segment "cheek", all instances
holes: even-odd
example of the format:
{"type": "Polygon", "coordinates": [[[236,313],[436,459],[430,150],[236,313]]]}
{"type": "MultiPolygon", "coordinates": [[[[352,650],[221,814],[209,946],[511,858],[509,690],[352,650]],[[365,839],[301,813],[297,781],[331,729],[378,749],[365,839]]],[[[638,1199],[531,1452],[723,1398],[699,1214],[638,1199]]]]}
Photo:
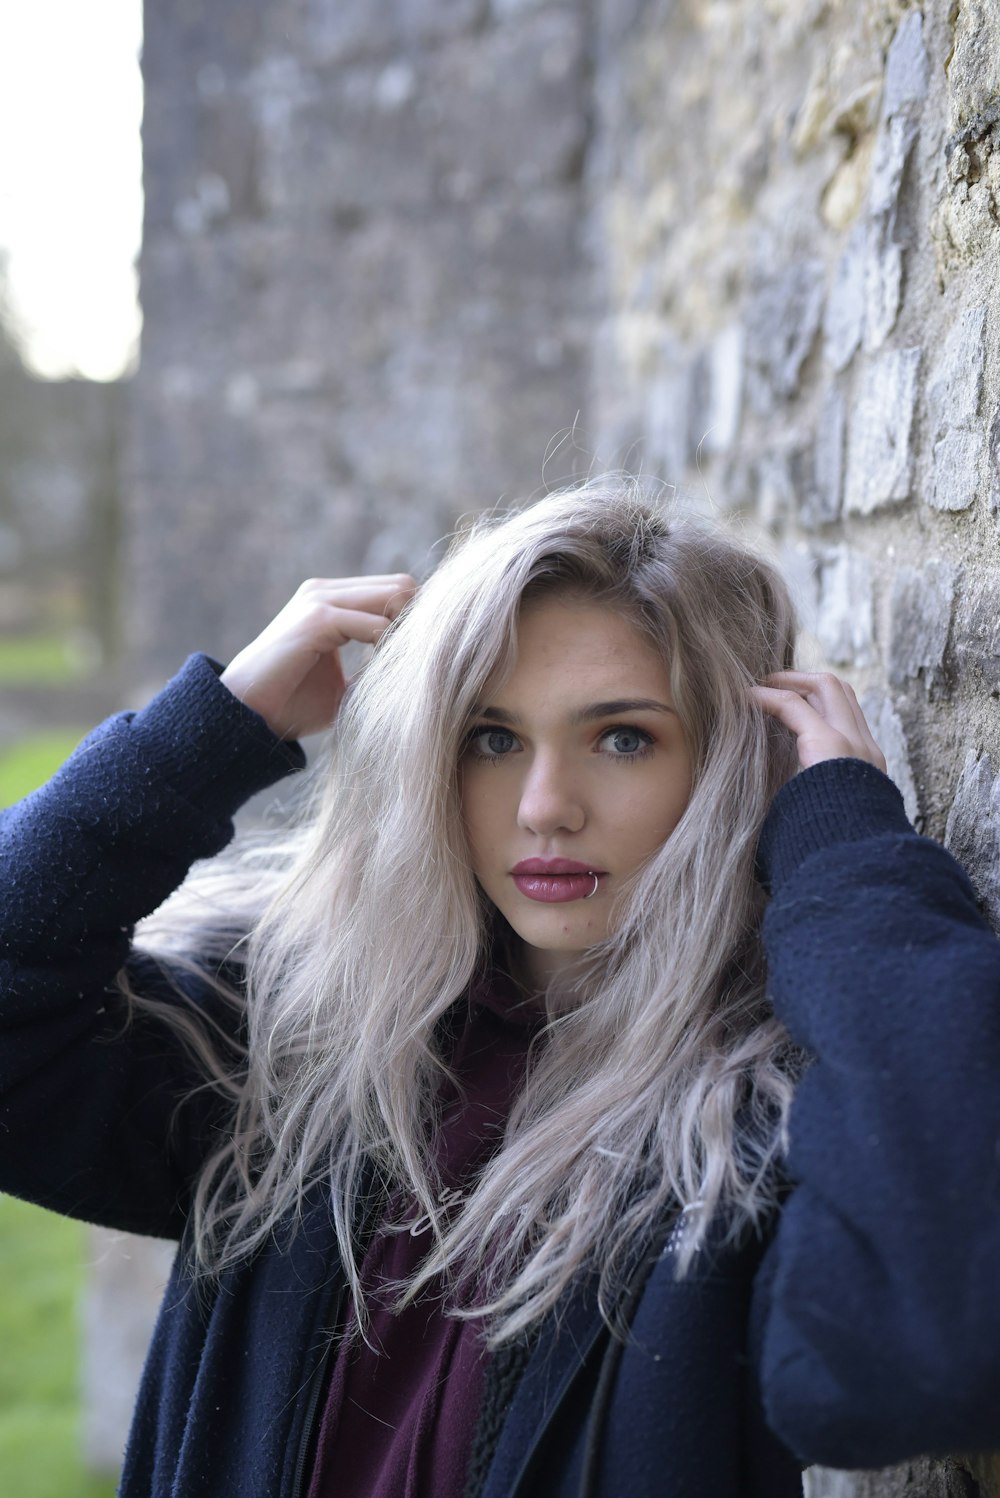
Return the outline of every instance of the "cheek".
{"type": "Polygon", "coordinates": [[[496,837],[499,811],[499,799],[495,788],[483,783],[481,772],[470,771],[460,781],[460,807],[466,838],[474,868],[482,863],[496,837]]]}

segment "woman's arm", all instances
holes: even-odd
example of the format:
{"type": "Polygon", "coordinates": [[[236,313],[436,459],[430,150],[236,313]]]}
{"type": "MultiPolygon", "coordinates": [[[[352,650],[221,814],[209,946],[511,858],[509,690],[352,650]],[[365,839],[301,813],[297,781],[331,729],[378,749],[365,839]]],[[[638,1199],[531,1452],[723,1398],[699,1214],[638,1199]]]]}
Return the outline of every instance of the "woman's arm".
{"type": "MultiPolygon", "coordinates": [[[[126,1031],[126,1009],[113,980],[128,958],[133,927],[180,884],[193,861],[218,853],[232,837],[232,816],[245,799],[305,762],[299,747],[279,742],[260,719],[220,685],[217,670],[207,658],[195,656],[147,709],[111,718],[87,738],[50,783],[6,813],[0,834],[0,1187],[58,1210],[130,1230],[172,1235],[181,1225],[175,1213],[186,1175],[183,1136],[171,1129],[178,1100],[202,1080],[168,1028],[141,1017],[126,1031]]],[[[177,1003],[179,998],[168,985],[156,996],[177,1003]]]]}
{"type": "MultiPolygon", "coordinates": [[[[202,1089],[177,1116],[177,1103],[205,1080],[171,1028],[140,1012],[130,1026],[114,978],[129,957],[133,927],[180,884],[193,861],[216,855],[232,838],[232,816],[248,797],[305,763],[300,747],[282,740],[297,723],[304,732],[332,719],[345,686],[337,652],[346,639],[373,640],[413,585],[396,577],[370,580],[365,592],[355,580],[306,585],[277,620],[223,672],[204,656],[193,656],[177,678],[141,712],[118,714],[89,736],[49,784],[5,814],[0,829],[0,1188],[75,1216],[134,1231],[176,1236],[183,1228],[185,1193],[222,1120],[218,1095],[202,1089]]],[[[168,982],[151,995],[171,1003],[184,1002],[168,982]]],[[[141,962],[137,981],[155,984],[155,965],[141,962]]],[[[212,996],[194,991],[190,1002],[210,1005],[212,996]]]]}
{"type": "MultiPolygon", "coordinates": [[[[976,897],[963,871],[939,845],[912,832],[896,789],[879,770],[859,728],[853,755],[819,756],[778,795],[761,840],[761,866],[773,895],[764,930],[773,1005],[796,1039],[816,1057],[801,1084],[791,1113],[788,1167],[794,1186],[755,1286],[753,1322],[756,1361],[769,1422],[800,1459],[836,1467],[876,1467],[920,1453],[996,1447],[1000,1433],[1000,945],[978,912],[976,897]]],[[[796,683],[785,686],[803,704],[786,703],[782,721],[822,743],[826,729],[808,720],[803,707],[820,717],[837,694],[826,677],[809,702],[796,683]]]]}

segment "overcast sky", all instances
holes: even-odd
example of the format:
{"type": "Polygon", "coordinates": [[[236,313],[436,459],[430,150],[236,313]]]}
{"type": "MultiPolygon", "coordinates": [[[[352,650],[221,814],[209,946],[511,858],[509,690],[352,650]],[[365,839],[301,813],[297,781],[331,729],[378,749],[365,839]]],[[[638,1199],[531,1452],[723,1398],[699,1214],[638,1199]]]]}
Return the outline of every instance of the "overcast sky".
{"type": "Polygon", "coordinates": [[[76,373],[95,379],[114,379],[134,361],[139,329],[135,267],[141,235],[141,80],[138,61],[142,23],[141,0],[0,0],[0,252],[6,256],[9,293],[28,361],[35,372],[51,378],[76,373]]]}

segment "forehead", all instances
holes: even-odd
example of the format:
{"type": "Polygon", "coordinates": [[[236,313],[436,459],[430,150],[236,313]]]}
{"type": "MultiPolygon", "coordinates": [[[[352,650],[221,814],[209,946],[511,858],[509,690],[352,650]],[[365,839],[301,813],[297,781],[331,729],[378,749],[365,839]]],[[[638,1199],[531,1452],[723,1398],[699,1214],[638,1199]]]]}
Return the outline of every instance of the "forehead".
{"type": "Polygon", "coordinates": [[[500,680],[487,685],[505,698],[516,692],[536,688],[558,696],[614,685],[616,697],[624,691],[669,691],[669,674],[665,660],[650,639],[615,609],[579,598],[534,599],[522,605],[518,619],[517,649],[511,670],[500,680]]]}

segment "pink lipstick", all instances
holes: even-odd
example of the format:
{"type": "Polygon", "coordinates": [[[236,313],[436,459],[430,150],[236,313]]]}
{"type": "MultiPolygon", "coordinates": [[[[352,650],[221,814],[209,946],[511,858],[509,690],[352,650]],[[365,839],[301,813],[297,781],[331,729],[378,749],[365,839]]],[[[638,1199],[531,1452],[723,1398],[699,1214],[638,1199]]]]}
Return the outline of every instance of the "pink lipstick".
{"type": "Polygon", "coordinates": [[[529,858],[515,865],[511,873],[516,888],[528,898],[545,903],[561,903],[587,898],[596,893],[595,879],[606,877],[606,871],[578,861],[564,858],[529,858]]]}

